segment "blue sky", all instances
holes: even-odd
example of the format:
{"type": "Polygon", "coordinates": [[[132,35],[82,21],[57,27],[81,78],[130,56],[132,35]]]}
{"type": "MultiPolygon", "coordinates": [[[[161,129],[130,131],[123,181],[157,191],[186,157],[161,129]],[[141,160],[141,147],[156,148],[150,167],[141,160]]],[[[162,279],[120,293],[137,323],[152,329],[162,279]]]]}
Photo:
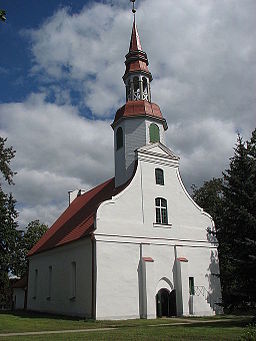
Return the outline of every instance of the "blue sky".
{"type": "MultiPolygon", "coordinates": [[[[132,23],[129,0],[81,1],[9,0],[0,2],[0,7],[7,11],[7,23],[0,23],[1,54],[0,63],[0,135],[8,138],[8,142],[17,151],[12,166],[17,173],[14,187],[7,189],[13,192],[18,204],[20,226],[24,227],[30,220],[35,219],[51,224],[68,204],[68,191],[77,188],[88,189],[114,175],[113,158],[113,135],[110,125],[116,110],[125,102],[125,90],[122,80],[125,56],[128,50],[132,23]]],[[[148,55],[150,70],[153,76],[152,87],[152,100],[159,105],[170,127],[166,133],[166,143],[180,158],[181,175],[188,190],[193,183],[199,185],[213,177],[218,177],[227,166],[232,155],[238,130],[247,140],[255,127],[256,77],[256,46],[254,34],[256,27],[256,0],[230,0],[226,1],[200,0],[137,0],[137,24],[143,48],[148,55]]]]}
{"type": "Polygon", "coordinates": [[[33,64],[33,58],[30,49],[31,43],[26,34],[26,30],[39,27],[48,18],[52,16],[55,12],[62,8],[68,8],[70,14],[78,13],[90,1],[65,1],[53,0],[49,1],[41,0],[23,0],[0,1],[1,8],[5,9],[7,13],[7,20],[5,25],[1,25],[0,36],[2,46],[1,53],[1,59],[0,72],[1,76],[0,83],[0,91],[1,95],[0,100],[1,103],[16,101],[23,101],[27,95],[36,89],[40,83],[35,77],[29,76],[31,68],[33,64]]]}

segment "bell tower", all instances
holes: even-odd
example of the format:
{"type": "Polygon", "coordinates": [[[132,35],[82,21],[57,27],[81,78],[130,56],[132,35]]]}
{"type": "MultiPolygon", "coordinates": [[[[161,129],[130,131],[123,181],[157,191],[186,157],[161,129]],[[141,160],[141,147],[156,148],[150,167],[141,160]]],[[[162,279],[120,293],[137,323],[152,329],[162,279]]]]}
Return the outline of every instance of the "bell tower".
{"type": "Polygon", "coordinates": [[[148,68],[148,60],[147,55],[142,49],[140,39],[136,25],[135,16],[136,11],[134,7],[135,0],[130,0],[134,3],[132,11],[134,15],[129,50],[125,62],[126,67],[123,79],[126,90],[126,104],[117,110],[112,126],[114,133],[115,178],[115,186],[117,187],[123,184],[132,176],[136,160],[135,151],[139,148],[148,144],[159,142],[165,145],[165,132],[168,128],[166,121],[163,117],[159,106],[151,101],[151,91],[150,84],[153,78],[148,68]]]}

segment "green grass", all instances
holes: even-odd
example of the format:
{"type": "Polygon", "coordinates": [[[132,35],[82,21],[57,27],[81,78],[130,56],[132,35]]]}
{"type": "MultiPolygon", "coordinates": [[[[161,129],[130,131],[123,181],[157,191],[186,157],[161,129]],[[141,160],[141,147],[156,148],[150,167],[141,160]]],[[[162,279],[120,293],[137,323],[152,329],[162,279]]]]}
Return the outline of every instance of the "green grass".
{"type": "Polygon", "coordinates": [[[20,336],[0,337],[0,340],[83,340],[198,340],[239,340],[243,332],[243,327],[250,323],[251,318],[247,316],[240,317],[238,316],[226,316],[206,318],[176,318],[149,320],[104,321],[97,321],[87,320],[42,314],[18,313],[0,313],[0,333],[64,330],[62,334],[52,334],[36,336],[20,336]],[[115,327],[118,329],[70,333],[65,333],[65,330],[72,329],[88,329],[103,328],[106,327],[115,327]],[[182,322],[187,324],[177,326],[172,324],[182,322]],[[201,322],[209,319],[212,322],[201,322]],[[188,322],[194,323],[189,325],[188,322]]]}

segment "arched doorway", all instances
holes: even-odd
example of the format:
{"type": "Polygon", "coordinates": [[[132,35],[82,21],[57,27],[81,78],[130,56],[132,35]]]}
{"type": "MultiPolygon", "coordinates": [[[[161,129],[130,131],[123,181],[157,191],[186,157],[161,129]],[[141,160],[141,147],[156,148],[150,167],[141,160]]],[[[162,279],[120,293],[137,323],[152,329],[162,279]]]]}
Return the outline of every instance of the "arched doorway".
{"type": "Polygon", "coordinates": [[[170,293],[168,289],[163,288],[158,291],[158,292],[156,296],[156,307],[157,317],[165,317],[176,316],[177,312],[176,311],[176,291],[174,290],[173,289],[170,293]]]}

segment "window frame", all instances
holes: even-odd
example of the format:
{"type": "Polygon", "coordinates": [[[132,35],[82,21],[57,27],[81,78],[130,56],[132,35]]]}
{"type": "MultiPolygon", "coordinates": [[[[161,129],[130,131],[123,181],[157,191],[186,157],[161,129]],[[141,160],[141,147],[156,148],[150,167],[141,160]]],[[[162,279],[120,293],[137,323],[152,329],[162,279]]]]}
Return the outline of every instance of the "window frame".
{"type": "Polygon", "coordinates": [[[155,218],[156,224],[163,225],[168,225],[168,206],[166,198],[158,197],[156,198],[155,199],[155,218]]]}

